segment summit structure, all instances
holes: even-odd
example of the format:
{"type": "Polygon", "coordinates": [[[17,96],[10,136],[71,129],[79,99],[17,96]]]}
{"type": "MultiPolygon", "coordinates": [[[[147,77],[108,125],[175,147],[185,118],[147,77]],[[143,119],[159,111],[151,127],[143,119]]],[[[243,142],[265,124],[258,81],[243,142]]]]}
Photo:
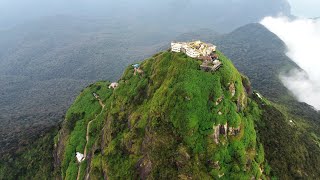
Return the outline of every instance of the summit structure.
{"type": "Polygon", "coordinates": [[[216,53],[216,46],[212,44],[209,43],[205,43],[201,41],[194,41],[192,42],[172,42],[171,45],[171,51],[174,52],[181,52],[185,53],[189,57],[197,59],[202,60],[202,64],[200,66],[201,69],[205,71],[214,71],[218,70],[221,66],[222,65],[221,61],[218,60],[218,56],[216,53]]]}
{"type": "Polygon", "coordinates": [[[171,45],[171,50],[174,52],[183,52],[189,56],[189,57],[203,59],[203,57],[207,57],[213,55],[213,54],[216,50],[216,46],[212,44],[208,43],[205,43],[201,41],[194,41],[192,42],[172,42],[171,45]]]}

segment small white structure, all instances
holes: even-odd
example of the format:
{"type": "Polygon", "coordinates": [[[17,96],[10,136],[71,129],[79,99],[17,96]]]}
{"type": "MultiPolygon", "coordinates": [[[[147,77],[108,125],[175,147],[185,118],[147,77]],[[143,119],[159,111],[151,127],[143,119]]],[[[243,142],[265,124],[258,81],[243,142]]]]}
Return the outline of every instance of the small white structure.
{"type": "Polygon", "coordinates": [[[79,163],[80,163],[85,160],[85,159],[84,155],[78,152],[76,153],[76,157],[79,163]]]}
{"type": "Polygon", "coordinates": [[[114,90],[117,86],[118,87],[119,84],[115,82],[114,82],[109,85],[109,89],[113,88],[114,90]]]}
{"type": "Polygon", "coordinates": [[[257,93],[255,94],[259,97],[258,98],[262,100],[262,98],[261,94],[257,93]]]}

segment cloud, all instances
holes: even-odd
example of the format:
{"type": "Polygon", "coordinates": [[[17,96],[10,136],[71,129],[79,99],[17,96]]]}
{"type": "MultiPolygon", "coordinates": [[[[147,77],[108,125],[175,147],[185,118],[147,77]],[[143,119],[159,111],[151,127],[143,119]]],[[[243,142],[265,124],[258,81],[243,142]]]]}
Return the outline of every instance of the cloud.
{"type": "Polygon", "coordinates": [[[313,106],[320,111],[320,20],[315,20],[302,18],[291,20],[286,17],[279,17],[275,18],[271,17],[266,17],[260,23],[278,36],[278,37],[284,41],[288,48],[287,56],[304,70],[293,69],[290,73],[280,75],[280,78],[286,87],[296,96],[299,101],[305,102],[313,106]]]}
{"type": "Polygon", "coordinates": [[[313,106],[318,110],[320,110],[320,88],[319,84],[314,82],[310,80],[306,72],[295,69],[288,74],[286,75],[281,75],[280,78],[285,86],[292,91],[294,95],[298,98],[299,101],[305,102],[313,106]]]}

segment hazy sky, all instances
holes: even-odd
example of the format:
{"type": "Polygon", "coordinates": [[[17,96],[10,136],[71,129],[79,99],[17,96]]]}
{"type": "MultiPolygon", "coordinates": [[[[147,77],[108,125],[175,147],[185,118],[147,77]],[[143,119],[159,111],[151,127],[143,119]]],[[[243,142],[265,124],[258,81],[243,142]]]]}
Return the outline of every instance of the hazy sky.
{"type": "Polygon", "coordinates": [[[187,26],[197,28],[213,28],[228,32],[242,25],[258,21],[265,16],[272,15],[276,15],[282,12],[289,15],[289,6],[286,0],[196,0],[122,0],[0,0],[0,29],[8,29],[13,26],[50,16],[63,15],[72,16],[76,18],[86,17],[101,18],[110,18],[114,17],[134,22],[133,19],[145,22],[154,23],[160,24],[162,22],[170,23],[174,25],[187,26]],[[220,7],[213,10],[215,11],[204,11],[203,7],[220,7]],[[189,12],[196,12],[197,16],[193,16],[189,12]],[[198,16],[204,18],[196,18],[198,16]]]}
{"type": "Polygon", "coordinates": [[[313,17],[319,17],[320,15],[320,0],[287,0],[290,2],[292,14],[297,16],[304,17],[312,18],[313,17]]]}
{"type": "Polygon", "coordinates": [[[288,48],[287,54],[295,63],[301,67],[305,71],[301,71],[297,69],[292,70],[289,74],[281,75],[281,79],[284,84],[299,100],[307,103],[313,106],[320,111],[320,73],[319,69],[320,63],[319,49],[320,45],[320,21],[302,18],[291,20],[285,17],[266,17],[261,23],[265,26],[271,31],[278,35],[286,44],[288,48]]]}

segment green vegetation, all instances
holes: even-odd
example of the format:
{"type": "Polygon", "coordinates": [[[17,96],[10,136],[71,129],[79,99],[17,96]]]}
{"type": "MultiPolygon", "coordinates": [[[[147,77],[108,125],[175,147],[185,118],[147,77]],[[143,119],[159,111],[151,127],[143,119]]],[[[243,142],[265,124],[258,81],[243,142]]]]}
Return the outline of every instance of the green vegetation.
{"type": "Polygon", "coordinates": [[[263,146],[258,142],[255,130],[254,121],[260,118],[261,112],[255,102],[249,98],[242,83],[244,81],[249,84],[248,80],[237,71],[230,61],[222,53],[218,52],[223,65],[218,71],[212,73],[201,71],[199,67],[201,62],[179,53],[162,52],[140,63],[144,74],[134,75],[132,66],[127,69],[119,81],[119,87],[112,91],[102,90],[107,95],[104,99],[105,107],[99,114],[101,109],[92,96],[93,89],[97,90],[99,83],[94,84],[83,91],[67,113],[65,124],[78,117],[73,130],[66,125],[61,131],[70,131],[68,138],[64,139],[65,144],[61,167],[62,177],[73,180],[76,176],[79,168],[75,156],[76,151],[82,152],[86,143],[85,139],[86,127],[93,115],[97,115],[90,128],[89,132],[90,136],[87,147],[90,155],[81,165],[80,177],[84,177],[89,169],[89,177],[100,177],[104,175],[111,179],[125,178],[130,179],[139,177],[159,179],[178,178],[184,179],[189,177],[207,179],[222,177],[226,179],[234,178],[247,179],[254,177],[266,179],[270,172],[264,170],[268,165],[265,160],[263,146]],[[218,138],[218,145],[214,139],[215,130],[213,126],[223,125],[227,128],[218,138]],[[229,87],[235,87],[234,95],[229,87]],[[222,100],[217,103],[218,99],[222,100]]]}
{"type": "MultiPolygon", "coordinates": [[[[106,99],[110,96],[111,92],[108,88],[109,82],[98,82],[91,85],[84,90],[77,98],[74,103],[69,109],[66,115],[66,120],[65,120],[63,129],[67,132],[65,136],[65,145],[63,149],[64,153],[62,157],[61,172],[59,171],[64,178],[69,179],[76,179],[77,177],[79,165],[75,157],[76,152],[84,153],[85,147],[87,142],[86,141],[87,128],[88,124],[91,120],[95,120],[101,118],[100,115],[102,108],[98,100],[93,95],[93,93],[96,93],[102,101],[106,99]],[[70,128],[70,123],[75,127],[70,128]]],[[[101,122],[100,125],[95,122],[94,121],[90,127],[90,133],[91,131],[101,127],[101,122]]],[[[85,170],[87,161],[81,162],[81,169],[85,170]]],[[[92,143],[88,142],[90,148],[92,143]]],[[[79,176],[84,178],[84,173],[83,176],[79,176]]]]}
{"type": "Polygon", "coordinates": [[[292,117],[283,112],[266,100],[261,101],[257,98],[261,109],[263,109],[262,118],[256,122],[259,137],[265,148],[266,154],[266,158],[269,161],[272,168],[271,173],[283,179],[298,179],[307,177],[311,179],[315,179],[319,177],[319,172],[318,168],[320,160],[320,150],[316,143],[313,141],[313,137],[305,130],[296,124],[297,121],[292,121],[292,117]]]}
{"type": "Polygon", "coordinates": [[[265,148],[266,157],[272,168],[272,173],[277,175],[281,179],[297,179],[301,178],[308,179],[317,179],[320,175],[318,168],[320,165],[320,149],[319,145],[320,129],[320,112],[307,104],[298,102],[284,86],[279,78],[279,74],[299,67],[285,55],[286,49],[285,44],[274,34],[270,32],[260,24],[251,24],[240,28],[225,36],[213,40],[227,56],[231,58],[237,69],[247,75],[252,83],[253,88],[258,91],[264,96],[272,102],[265,100],[258,105],[263,109],[263,115],[260,122],[256,122],[258,135],[265,148]]]}
{"type": "Polygon", "coordinates": [[[57,132],[57,128],[52,128],[50,131],[40,137],[35,141],[27,146],[23,147],[14,153],[8,154],[1,156],[0,161],[0,179],[44,179],[54,179],[54,167],[53,165],[54,159],[52,155],[53,153],[53,141],[54,137],[57,132]]]}

